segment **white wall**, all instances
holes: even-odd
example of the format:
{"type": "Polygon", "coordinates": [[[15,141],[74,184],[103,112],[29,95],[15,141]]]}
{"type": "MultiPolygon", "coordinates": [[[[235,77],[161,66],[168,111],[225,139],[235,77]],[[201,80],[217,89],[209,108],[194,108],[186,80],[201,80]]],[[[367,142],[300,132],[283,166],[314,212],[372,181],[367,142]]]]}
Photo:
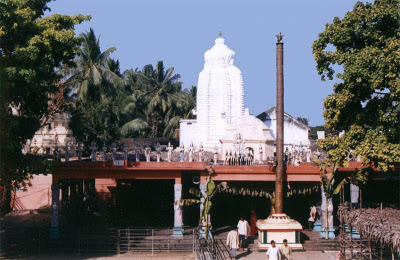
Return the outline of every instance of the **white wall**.
{"type": "MultiPolygon", "coordinates": [[[[293,120],[288,120],[285,116],[284,127],[284,145],[286,146],[299,145],[301,141],[302,145],[309,145],[310,143],[308,137],[308,129],[300,126],[293,120]]],[[[271,129],[271,134],[276,140],[276,120],[274,119],[270,119],[272,120],[267,120],[263,122],[271,129]]]]}
{"type": "Polygon", "coordinates": [[[186,149],[187,148],[188,148],[191,142],[193,142],[194,146],[197,147],[200,145],[200,140],[198,133],[198,129],[197,120],[181,120],[180,123],[180,132],[179,130],[180,135],[179,140],[180,138],[180,144],[183,143],[186,149]]]}

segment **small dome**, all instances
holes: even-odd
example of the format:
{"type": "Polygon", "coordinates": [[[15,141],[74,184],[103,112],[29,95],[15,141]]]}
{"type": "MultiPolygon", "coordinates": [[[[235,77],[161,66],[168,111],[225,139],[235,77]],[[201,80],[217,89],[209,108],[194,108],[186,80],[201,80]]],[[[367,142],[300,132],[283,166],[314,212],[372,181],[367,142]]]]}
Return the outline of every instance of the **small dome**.
{"type": "Polygon", "coordinates": [[[233,140],[234,136],[238,133],[240,133],[242,137],[246,140],[263,141],[274,140],[270,133],[270,129],[259,119],[252,115],[250,115],[248,108],[246,108],[244,114],[235,120],[231,125],[227,127],[224,135],[223,140],[233,140]]]}

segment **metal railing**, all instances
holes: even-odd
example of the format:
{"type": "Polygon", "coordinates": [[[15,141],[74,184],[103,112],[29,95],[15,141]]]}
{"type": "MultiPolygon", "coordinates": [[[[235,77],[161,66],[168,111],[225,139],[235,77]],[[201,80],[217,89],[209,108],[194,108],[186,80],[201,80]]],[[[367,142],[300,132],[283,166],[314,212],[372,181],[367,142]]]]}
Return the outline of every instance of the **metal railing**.
{"type": "Polygon", "coordinates": [[[220,239],[215,239],[212,235],[208,235],[206,240],[203,229],[200,226],[197,230],[196,235],[198,239],[196,241],[196,254],[197,260],[223,260],[232,259],[231,255],[224,242],[220,239]]]}
{"type": "Polygon", "coordinates": [[[148,252],[153,254],[156,252],[195,252],[195,241],[197,237],[195,235],[195,229],[191,228],[185,229],[182,236],[174,236],[173,229],[169,228],[128,228],[126,229],[118,229],[118,238],[117,253],[138,252],[148,252]]]}
{"type": "Polygon", "coordinates": [[[93,253],[116,254],[132,253],[136,252],[157,253],[182,252],[195,254],[198,260],[223,260],[232,259],[228,250],[222,240],[210,237],[205,239],[201,232],[201,228],[184,228],[182,236],[174,236],[172,228],[137,228],[139,227],[121,229],[111,228],[100,228],[67,230],[50,230],[47,228],[37,226],[34,228],[12,228],[1,230],[1,245],[0,252],[3,256],[24,255],[30,255],[52,253],[69,253],[76,254],[93,253]]]}

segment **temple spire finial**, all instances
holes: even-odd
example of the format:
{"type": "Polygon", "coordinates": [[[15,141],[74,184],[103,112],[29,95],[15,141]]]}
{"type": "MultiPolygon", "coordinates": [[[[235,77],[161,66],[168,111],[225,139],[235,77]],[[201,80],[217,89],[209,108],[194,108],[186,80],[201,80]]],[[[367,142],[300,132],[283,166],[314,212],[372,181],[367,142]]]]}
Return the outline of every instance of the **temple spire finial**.
{"type": "Polygon", "coordinates": [[[220,38],[222,36],[222,32],[220,30],[218,35],[219,35],[220,38]]]}
{"type": "Polygon", "coordinates": [[[282,38],[283,40],[284,35],[281,34],[281,31],[280,33],[276,35],[277,39],[277,43],[282,43],[282,38]]]}

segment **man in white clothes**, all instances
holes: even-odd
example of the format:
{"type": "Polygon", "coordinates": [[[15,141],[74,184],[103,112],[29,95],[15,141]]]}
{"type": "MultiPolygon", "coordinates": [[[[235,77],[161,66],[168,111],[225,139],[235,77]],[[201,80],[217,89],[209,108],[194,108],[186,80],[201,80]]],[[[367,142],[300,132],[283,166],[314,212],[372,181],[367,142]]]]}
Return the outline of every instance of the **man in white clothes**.
{"type": "Polygon", "coordinates": [[[281,259],[281,255],[280,251],[278,247],[276,247],[275,242],[274,240],[271,240],[271,247],[269,247],[266,253],[267,257],[268,260],[279,260],[281,259]]]}
{"type": "Polygon", "coordinates": [[[231,231],[228,234],[226,244],[228,248],[233,259],[236,259],[236,251],[239,247],[239,241],[238,237],[237,228],[236,227],[232,227],[231,231]]]}
{"type": "Polygon", "coordinates": [[[250,232],[250,227],[247,221],[242,217],[241,218],[238,223],[237,228],[238,226],[239,240],[239,248],[242,248],[244,252],[244,247],[245,241],[247,238],[250,232]]]}

